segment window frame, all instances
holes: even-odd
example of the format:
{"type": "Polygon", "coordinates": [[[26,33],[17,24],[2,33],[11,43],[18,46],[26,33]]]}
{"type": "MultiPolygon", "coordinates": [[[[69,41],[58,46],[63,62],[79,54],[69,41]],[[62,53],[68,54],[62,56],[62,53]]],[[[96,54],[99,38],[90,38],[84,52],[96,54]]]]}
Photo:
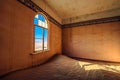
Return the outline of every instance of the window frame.
{"type": "Polygon", "coordinates": [[[45,15],[42,13],[37,13],[37,15],[36,13],[34,17],[35,19],[35,16],[40,14],[41,15],[45,18],[47,24],[47,28],[46,29],[45,27],[34,24],[34,19],[33,20],[34,28],[33,33],[34,35],[33,42],[34,40],[33,44],[34,42],[33,47],[34,53],[32,54],[36,54],[48,51],[50,50],[49,45],[49,21],[46,16],[47,15],[45,15]],[[43,36],[42,40],[43,42],[42,43],[43,47],[42,45],[42,50],[35,50],[35,27],[37,26],[43,29],[43,30],[42,34],[43,32],[42,38],[43,36]],[[45,29],[48,31],[47,35],[48,33],[47,38],[47,49],[44,49],[44,31],[45,29]]]}

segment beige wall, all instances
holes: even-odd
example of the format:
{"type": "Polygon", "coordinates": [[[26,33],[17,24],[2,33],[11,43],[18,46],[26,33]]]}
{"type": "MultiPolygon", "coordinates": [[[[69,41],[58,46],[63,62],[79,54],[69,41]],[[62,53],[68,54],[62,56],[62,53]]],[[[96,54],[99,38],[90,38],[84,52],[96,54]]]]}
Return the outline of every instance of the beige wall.
{"type": "Polygon", "coordinates": [[[99,19],[112,17],[116,16],[120,16],[120,8],[116,9],[113,9],[105,11],[93,13],[79,16],[66,19],[63,19],[62,22],[64,24],[68,24],[80,22],[92,20],[99,19]]]}
{"type": "Polygon", "coordinates": [[[120,22],[113,22],[109,23],[97,24],[94,25],[82,26],[70,28],[64,28],[63,31],[62,39],[63,41],[63,53],[64,53],[72,57],[85,58],[89,59],[102,60],[109,61],[120,62],[120,22]]]}
{"type": "Polygon", "coordinates": [[[16,0],[0,0],[0,36],[0,75],[2,75],[11,71],[15,71],[16,70],[25,68],[36,65],[40,64],[46,61],[54,55],[56,54],[60,54],[61,52],[61,28],[60,28],[56,25],[50,22],[49,21],[50,41],[50,50],[47,52],[34,55],[30,55],[31,52],[32,54],[34,50],[33,49],[34,36],[33,33],[34,30],[33,19],[36,14],[36,13],[27,7],[20,3],[16,0]]]}

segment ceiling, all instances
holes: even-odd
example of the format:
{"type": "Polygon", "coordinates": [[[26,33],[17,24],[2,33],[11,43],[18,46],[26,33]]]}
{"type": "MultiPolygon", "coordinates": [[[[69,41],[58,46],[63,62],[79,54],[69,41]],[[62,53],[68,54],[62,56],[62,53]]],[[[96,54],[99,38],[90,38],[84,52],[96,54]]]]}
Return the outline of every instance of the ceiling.
{"type": "Polygon", "coordinates": [[[120,10],[120,0],[45,0],[46,4],[48,4],[49,7],[54,10],[61,19],[65,19],[74,17],[79,16],[90,14],[101,12],[105,11],[119,8],[120,10]]]}

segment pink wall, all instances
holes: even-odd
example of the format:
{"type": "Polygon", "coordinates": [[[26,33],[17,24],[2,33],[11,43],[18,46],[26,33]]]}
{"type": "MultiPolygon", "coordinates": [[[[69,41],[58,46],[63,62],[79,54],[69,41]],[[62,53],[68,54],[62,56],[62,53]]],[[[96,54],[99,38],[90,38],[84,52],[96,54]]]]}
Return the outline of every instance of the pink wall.
{"type": "Polygon", "coordinates": [[[83,26],[68,28],[64,28],[63,30],[62,41],[63,39],[63,53],[64,53],[72,57],[85,58],[89,59],[102,60],[109,61],[120,62],[120,22],[113,22],[109,23],[97,24],[93,25],[83,26]]]}
{"type": "Polygon", "coordinates": [[[56,54],[61,54],[61,35],[62,29],[53,23],[49,21],[49,29],[50,35],[49,33],[50,50],[46,52],[37,54],[35,55],[29,55],[34,52],[33,47],[34,47],[33,42],[34,44],[34,26],[33,21],[34,17],[37,13],[34,12],[34,11],[20,3],[16,0],[0,0],[0,20],[0,75],[6,74],[6,73],[17,70],[30,67],[36,65],[38,65],[45,62],[46,61],[56,54]]]}

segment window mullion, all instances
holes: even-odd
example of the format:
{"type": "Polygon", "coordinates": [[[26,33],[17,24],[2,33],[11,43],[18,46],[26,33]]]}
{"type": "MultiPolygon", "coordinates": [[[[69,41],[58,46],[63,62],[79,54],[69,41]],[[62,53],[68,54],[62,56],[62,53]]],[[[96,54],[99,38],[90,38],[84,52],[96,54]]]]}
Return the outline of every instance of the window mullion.
{"type": "Polygon", "coordinates": [[[44,27],[43,29],[43,52],[44,50],[44,27]]]}

